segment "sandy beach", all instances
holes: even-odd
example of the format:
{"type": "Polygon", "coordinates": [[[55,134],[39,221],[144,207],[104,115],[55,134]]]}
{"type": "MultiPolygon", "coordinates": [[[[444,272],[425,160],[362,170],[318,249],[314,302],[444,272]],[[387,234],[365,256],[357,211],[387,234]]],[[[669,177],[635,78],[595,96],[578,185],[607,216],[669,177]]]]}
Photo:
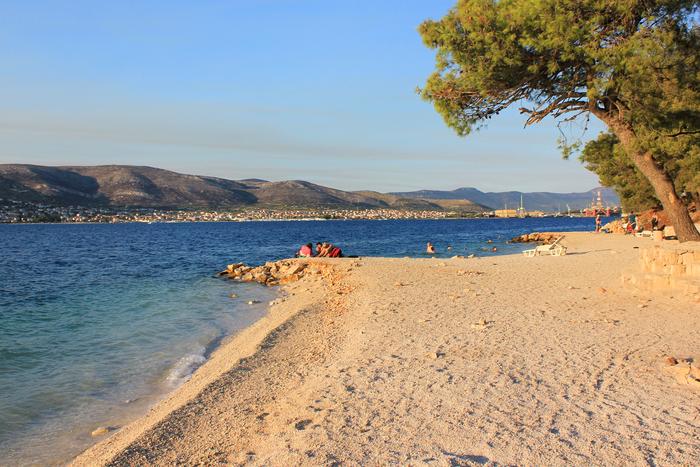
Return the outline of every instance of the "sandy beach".
{"type": "Polygon", "coordinates": [[[546,465],[621,464],[696,465],[700,455],[700,390],[679,383],[665,368],[666,356],[700,359],[700,301],[686,294],[656,294],[621,286],[621,273],[637,267],[640,249],[652,241],[624,236],[567,232],[564,244],[569,248],[567,256],[528,258],[518,255],[462,259],[410,259],[376,258],[308,260],[311,273],[284,288],[268,315],[224,344],[185,384],[129,426],[123,427],[75,459],[73,465],[153,465],[192,464],[313,465],[321,464],[546,465]]]}

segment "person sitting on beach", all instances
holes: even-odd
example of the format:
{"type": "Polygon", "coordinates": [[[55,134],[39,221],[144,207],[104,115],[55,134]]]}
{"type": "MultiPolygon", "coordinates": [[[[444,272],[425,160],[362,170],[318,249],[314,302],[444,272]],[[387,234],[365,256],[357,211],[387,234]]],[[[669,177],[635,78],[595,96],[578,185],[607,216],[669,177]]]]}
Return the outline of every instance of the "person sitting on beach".
{"type": "Polygon", "coordinates": [[[301,247],[296,256],[299,257],[304,257],[308,258],[313,256],[313,252],[312,245],[311,243],[307,243],[301,247]]]}
{"type": "Polygon", "coordinates": [[[342,257],[342,250],[330,243],[326,242],[320,243],[319,241],[316,245],[317,257],[342,257]]]}
{"type": "Polygon", "coordinates": [[[435,248],[434,247],[431,242],[427,242],[426,251],[427,254],[435,254],[436,252],[435,248]]]}
{"type": "Polygon", "coordinates": [[[342,254],[342,250],[338,247],[331,244],[329,244],[329,247],[327,257],[334,258],[338,258],[343,256],[342,254]]]}
{"type": "Polygon", "coordinates": [[[326,242],[317,242],[316,247],[316,256],[319,257],[329,257],[331,251],[333,247],[332,243],[326,242]]]}

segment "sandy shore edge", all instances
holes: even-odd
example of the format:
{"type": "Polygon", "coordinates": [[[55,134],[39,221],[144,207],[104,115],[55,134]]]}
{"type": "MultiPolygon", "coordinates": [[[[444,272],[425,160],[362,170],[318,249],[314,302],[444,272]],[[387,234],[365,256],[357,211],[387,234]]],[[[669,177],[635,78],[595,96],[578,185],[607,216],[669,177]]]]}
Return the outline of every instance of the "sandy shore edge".
{"type": "MultiPolygon", "coordinates": [[[[308,288],[308,279],[279,287],[279,296],[271,302],[265,315],[255,322],[224,341],[221,346],[214,350],[208,360],[193,373],[190,379],[157,402],[144,415],[129,423],[85,450],[68,464],[72,466],[85,466],[106,465],[116,455],[145,433],[152,429],[174,412],[189,403],[208,386],[213,383],[225,373],[233,369],[245,359],[255,354],[260,348],[263,341],[305,309],[323,300],[329,291],[319,284],[312,289],[308,288]]],[[[324,271],[318,278],[327,278],[332,269],[326,264],[320,264],[324,271]]]]}

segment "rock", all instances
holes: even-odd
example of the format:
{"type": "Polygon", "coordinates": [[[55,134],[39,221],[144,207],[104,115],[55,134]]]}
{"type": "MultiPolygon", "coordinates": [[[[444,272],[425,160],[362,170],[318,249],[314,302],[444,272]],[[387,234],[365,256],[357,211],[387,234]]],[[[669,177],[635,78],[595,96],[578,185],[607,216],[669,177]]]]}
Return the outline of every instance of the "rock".
{"type": "MultiPolygon", "coordinates": [[[[270,286],[274,286],[299,280],[307,269],[307,264],[294,261],[285,260],[276,262],[269,262],[257,267],[253,268],[246,266],[241,263],[231,264],[219,275],[226,275],[230,278],[246,282],[256,282],[263,285],[270,286]]],[[[315,266],[316,272],[320,274],[322,270],[315,266]]],[[[235,298],[234,294],[231,298],[235,298]]]]}
{"type": "Polygon", "coordinates": [[[300,278],[299,274],[293,274],[281,278],[278,282],[281,286],[282,285],[298,281],[300,278]]]}
{"type": "Polygon", "coordinates": [[[97,437],[102,436],[110,432],[110,428],[108,427],[100,426],[91,432],[91,436],[93,437],[97,437]]]}
{"type": "Polygon", "coordinates": [[[699,380],[700,380],[700,362],[695,362],[691,364],[690,372],[693,377],[699,380]]]}
{"type": "Polygon", "coordinates": [[[303,420],[302,420],[295,423],[294,426],[296,430],[305,430],[307,426],[311,424],[313,420],[307,419],[303,420]]]}
{"type": "Polygon", "coordinates": [[[286,273],[286,274],[290,275],[297,274],[304,270],[306,266],[306,265],[302,263],[298,263],[290,268],[286,273]]]}
{"type": "Polygon", "coordinates": [[[269,276],[263,272],[258,272],[253,275],[253,278],[256,282],[263,283],[267,282],[267,280],[269,276]]]}
{"type": "Polygon", "coordinates": [[[674,365],[668,365],[664,370],[672,376],[673,376],[677,383],[689,386],[694,389],[700,389],[700,371],[697,367],[693,367],[690,363],[684,361],[674,365]]]}
{"type": "Polygon", "coordinates": [[[664,360],[664,361],[667,366],[671,366],[679,364],[678,363],[677,359],[671,356],[667,356],[664,360]]]}
{"type": "Polygon", "coordinates": [[[485,329],[490,326],[488,325],[491,324],[487,321],[483,319],[480,320],[480,321],[471,325],[471,328],[474,329],[481,330],[485,329]]]}

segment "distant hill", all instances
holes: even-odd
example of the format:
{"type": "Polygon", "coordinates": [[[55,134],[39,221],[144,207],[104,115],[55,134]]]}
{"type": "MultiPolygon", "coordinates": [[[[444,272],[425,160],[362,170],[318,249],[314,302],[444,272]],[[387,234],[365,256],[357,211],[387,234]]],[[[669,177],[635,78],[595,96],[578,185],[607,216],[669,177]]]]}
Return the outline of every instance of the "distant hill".
{"type": "Polygon", "coordinates": [[[385,194],[373,191],[359,191],[358,193],[383,201],[391,208],[396,209],[419,210],[440,210],[445,209],[457,211],[465,213],[479,213],[488,210],[488,208],[472,202],[468,200],[456,200],[426,199],[396,196],[395,194],[385,194]]]}
{"type": "MultiPolygon", "coordinates": [[[[54,167],[20,164],[0,164],[0,199],[39,202],[50,205],[120,206],[172,209],[202,208],[215,209],[234,209],[246,207],[285,208],[379,208],[425,210],[452,210],[464,213],[478,213],[507,204],[514,208],[520,201],[520,192],[485,193],[473,188],[462,188],[452,191],[424,191],[385,194],[372,191],[347,192],[299,180],[273,182],[261,179],[231,180],[213,177],[188,175],[151,167],[114,165],[98,166],[70,166],[54,167]]],[[[560,204],[563,210],[568,202],[572,209],[577,209],[590,203],[592,192],[563,194],[553,193],[524,193],[526,209],[556,210],[560,204]]],[[[604,188],[604,200],[615,204],[618,198],[604,188]]]]}
{"type": "Polygon", "coordinates": [[[530,210],[555,211],[566,211],[568,205],[573,211],[589,206],[599,190],[602,192],[603,203],[609,205],[619,205],[620,201],[614,190],[607,188],[596,188],[589,191],[577,193],[565,193],[535,192],[525,193],[517,191],[499,192],[483,192],[471,186],[450,191],[424,190],[409,192],[392,193],[401,197],[427,199],[460,200],[469,200],[480,205],[487,206],[492,209],[502,209],[506,206],[511,209],[519,207],[522,194],[525,209],[530,210]]]}
{"type": "Polygon", "coordinates": [[[218,178],[187,175],[149,167],[119,166],[49,167],[26,165],[0,165],[0,198],[41,202],[60,205],[162,207],[212,207],[252,205],[257,199],[246,190],[246,184],[218,178]]]}
{"type": "MultiPolygon", "coordinates": [[[[230,180],[213,177],[188,175],[151,167],[111,165],[105,166],[72,166],[52,167],[18,164],[0,165],[0,199],[39,202],[50,205],[117,206],[175,209],[188,208],[233,209],[247,207],[286,208],[310,208],[315,207],[344,209],[359,208],[441,209],[441,205],[421,200],[404,198],[373,192],[347,192],[299,180],[272,182],[260,179],[230,180]]],[[[475,205],[471,211],[482,212],[481,208],[475,205]]]]}

